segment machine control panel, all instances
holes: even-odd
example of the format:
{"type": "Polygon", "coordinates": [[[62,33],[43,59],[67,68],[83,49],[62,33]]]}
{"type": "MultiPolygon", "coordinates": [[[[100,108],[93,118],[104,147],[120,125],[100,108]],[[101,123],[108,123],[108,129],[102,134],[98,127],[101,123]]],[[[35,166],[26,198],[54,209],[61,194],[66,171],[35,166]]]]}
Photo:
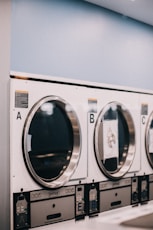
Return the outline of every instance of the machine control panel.
{"type": "Polygon", "coordinates": [[[149,199],[149,176],[147,175],[142,175],[144,176],[140,176],[139,179],[139,184],[140,198],[139,197],[140,203],[142,203],[147,202],[149,199]]]}
{"type": "Polygon", "coordinates": [[[87,189],[87,211],[89,216],[93,216],[98,214],[99,212],[99,183],[90,183],[92,184],[88,184],[87,189]]]}
{"type": "Polygon", "coordinates": [[[76,220],[84,218],[86,213],[85,210],[85,190],[84,185],[77,185],[76,188],[76,198],[75,196],[76,202],[76,220]]]}
{"type": "Polygon", "coordinates": [[[137,178],[136,176],[132,178],[131,181],[132,185],[131,190],[132,190],[131,195],[131,204],[134,205],[139,203],[139,183],[138,176],[137,178]]]}
{"type": "Polygon", "coordinates": [[[14,229],[17,230],[24,229],[28,229],[30,225],[29,214],[29,198],[27,192],[26,194],[22,193],[17,193],[19,194],[15,194],[14,199],[14,208],[15,212],[14,219],[14,229]]]}

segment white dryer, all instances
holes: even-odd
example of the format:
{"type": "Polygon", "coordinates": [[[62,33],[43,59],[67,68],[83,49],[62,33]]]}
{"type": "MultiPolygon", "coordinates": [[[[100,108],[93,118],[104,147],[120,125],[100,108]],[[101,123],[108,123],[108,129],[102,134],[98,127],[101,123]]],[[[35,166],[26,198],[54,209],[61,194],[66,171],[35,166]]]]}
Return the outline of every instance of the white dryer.
{"type": "Polygon", "coordinates": [[[93,184],[99,182],[100,200],[100,211],[104,211],[113,208],[128,205],[131,203],[131,178],[140,171],[140,109],[139,96],[136,92],[124,91],[123,89],[103,88],[94,88],[89,90],[89,98],[88,102],[89,106],[88,121],[88,182],[93,184]]]}
{"type": "Polygon", "coordinates": [[[141,173],[142,177],[141,188],[142,194],[141,198],[142,200],[146,200],[150,199],[153,200],[153,94],[149,93],[145,92],[147,93],[143,93],[140,95],[141,101],[141,173]]]}
{"type": "MultiPolygon", "coordinates": [[[[59,79],[41,76],[29,75],[21,75],[17,73],[11,76],[10,83],[10,152],[11,204],[11,225],[16,229],[21,229],[27,227],[33,227],[69,219],[74,218],[75,214],[75,206],[74,202],[76,186],[86,182],[87,174],[87,130],[86,111],[85,87],[69,82],[60,81],[59,79]],[[51,198],[50,202],[45,202],[51,198]],[[27,214],[27,209],[29,209],[29,214],[27,214]],[[43,216],[40,211],[43,210],[43,216]],[[12,218],[16,215],[16,219],[12,218]],[[21,223],[23,219],[26,220],[21,223]]],[[[83,190],[81,186],[78,191],[83,190]]]]}

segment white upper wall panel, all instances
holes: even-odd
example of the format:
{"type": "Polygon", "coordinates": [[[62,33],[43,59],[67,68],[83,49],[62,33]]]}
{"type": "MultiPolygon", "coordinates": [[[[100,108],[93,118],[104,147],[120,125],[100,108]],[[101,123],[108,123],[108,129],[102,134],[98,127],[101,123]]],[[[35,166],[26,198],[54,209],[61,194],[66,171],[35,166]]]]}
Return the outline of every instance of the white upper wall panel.
{"type": "Polygon", "coordinates": [[[135,19],[148,24],[153,25],[153,0],[86,0],[84,1],[90,2],[114,11],[120,13],[124,15],[135,19]]]}
{"type": "Polygon", "coordinates": [[[122,15],[82,0],[12,0],[12,12],[11,55],[11,70],[23,72],[29,72],[37,74],[44,74],[62,77],[79,79],[104,83],[131,86],[136,87],[153,89],[153,27],[149,25],[139,22],[128,17],[123,17],[122,15]]]}

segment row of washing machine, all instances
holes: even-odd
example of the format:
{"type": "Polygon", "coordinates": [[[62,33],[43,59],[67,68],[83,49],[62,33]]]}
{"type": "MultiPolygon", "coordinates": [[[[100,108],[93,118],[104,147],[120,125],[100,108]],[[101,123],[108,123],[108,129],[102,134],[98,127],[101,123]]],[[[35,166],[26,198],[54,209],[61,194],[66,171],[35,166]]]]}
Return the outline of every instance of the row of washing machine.
{"type": "Polygon", "coordinates": [[[11,208],[10,217],[10,222],[11,230],[24,229],[29,229],[70,219],[78,219],[83,218],[87,215],[92,216],[104,211],[129,205],[132,205],[148,201],[153,199],[153,92],[146,91],[142,92],[130,89],[87,82],[79,81],[73,81],[66,79],[29,74],[12,72],[10,78],[10,189],[11,199],[10,204],[11,208]]]}

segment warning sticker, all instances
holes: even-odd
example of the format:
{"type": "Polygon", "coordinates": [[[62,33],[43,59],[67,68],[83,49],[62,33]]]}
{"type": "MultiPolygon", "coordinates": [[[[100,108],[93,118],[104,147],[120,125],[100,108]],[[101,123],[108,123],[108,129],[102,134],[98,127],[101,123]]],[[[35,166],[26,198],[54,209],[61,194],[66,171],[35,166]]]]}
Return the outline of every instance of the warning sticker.
{"type": "Polygon", "coordinates": [[[142,104],[141,107],[141,115],[148,115],[148,104],[142,104]]]}
{"type": "Polygon", "coordinates": [[[17,90],[16,92],[15,90],[15,108],[28,108],[28,91],[21,91],[17,90]]]}
{"type": "Polygon", "coordinates": [[[91,113],[97,113],[97,99],[93,98],[89,98],[88,101],[89,110],[87,110],[91,113]]]}

